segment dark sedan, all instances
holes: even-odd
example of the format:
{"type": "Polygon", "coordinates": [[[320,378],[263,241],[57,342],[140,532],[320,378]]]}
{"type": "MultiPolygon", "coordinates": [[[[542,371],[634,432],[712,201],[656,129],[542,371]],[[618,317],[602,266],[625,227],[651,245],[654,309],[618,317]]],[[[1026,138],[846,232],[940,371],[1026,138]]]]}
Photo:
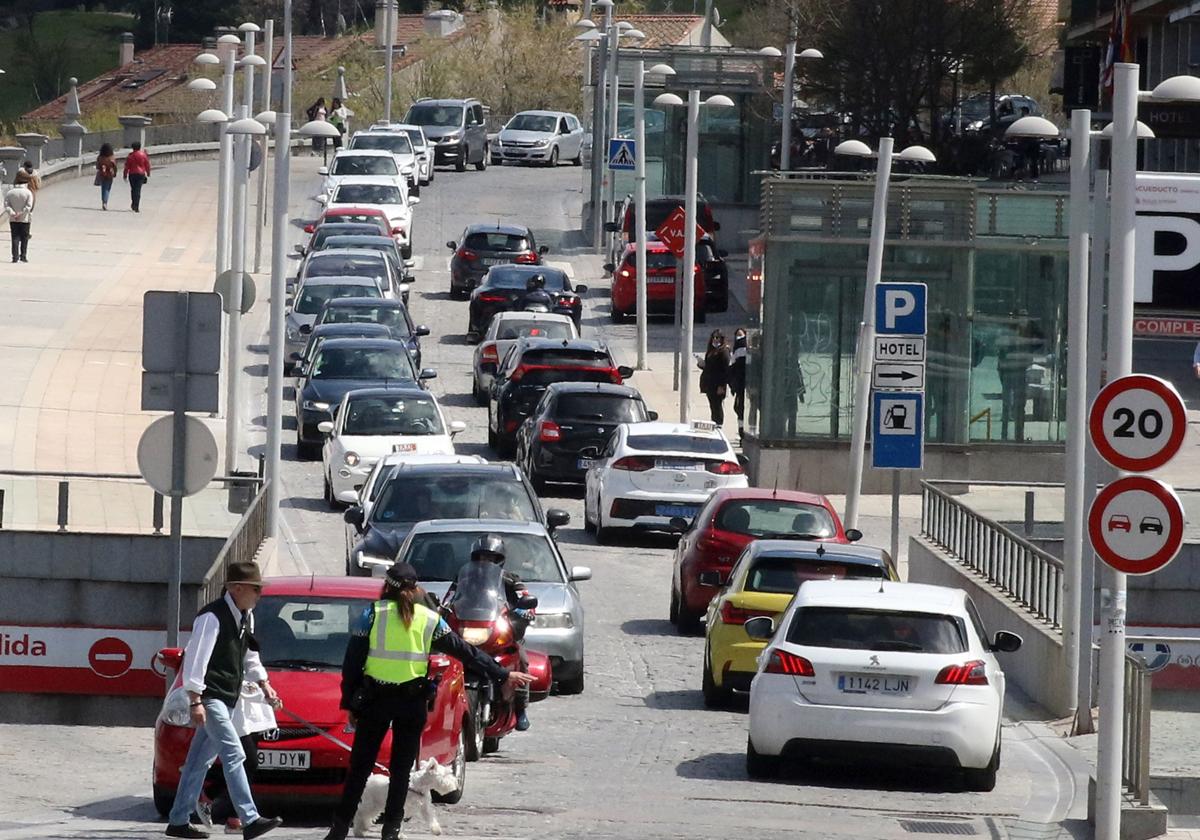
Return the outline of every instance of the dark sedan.
{"type": "Polygon", "coordinates": [[[295,245],[295,251],[302,255],[312,251],[319,251],[325,249],[324,241],[332,236],[355,235],[385,236],[379,224],[375,222],[353,222],[333,221],[320,224],[314,228],[307,244],[299,244],[295,245]]]}
{"type": "Polygon", "coordinates": [[[640,392],[632,387],[602,383],[560,382],[549,386],[531,415],[518,429],[516,462],[521,465],[534,487],[540,491],[547,481],[581,482],[618,424],[651,421],[658,418],[657,412],[647,410],[640,392]]]}
{"type": "Polygon", "coordinates": [[[447,241],[447,247],[454,252],[450,264],[451,274],[450,293],[452,297],[466,297],[492,266],[508,264],[538,265],[542,263],[541,256],[549,250],[546,246],[537,246],[531,230],[523,225],[504,225],[498,223],[469,225],[458,241],[447,241]]]}
{"type": "Polygon", "coordinates": [[[390,329],[393,338],[406,344],[412,354],[415,367],[420,368],[422,359],[420,338],[430,334],[429,328],[423,325],[414,325],[406,305],[402,301],[357,297],[348,297],[331,300],[317,317],[316,324],[343,324],[366,323],[382,324],[390,329]]]}
{"type": "Polygon", "coordinates": [[[314,457],[324,439],[317,424],[332,418],[331,407],[337,405],[349,390],[394,385],[410,385],[416,381],[435,378],[436,372],[426,369],[417,374],[406,343],[388,339],[360,339],[330,339],[325,341],[306,371],[304,380],[296,390],[297,448],[301,457],[314,457]]]}
{"type": "Polygon", "coordinates": [[[327,323],[314,326],[308,334],[308,341],[302,351],[292,353],[286,362],[285,373],[290,376],[297,373],[302,376],[324,341],[333,338],[396,338],[388,327],[378,323],[327,323]]]}
{"type": "Polygon", "coordinates": [[[477,341],[487,328],[494,314],[501,311],[519,311],[524,309],[531,293],[530,280],[540,275],[542,279],[541,287],[549,297],[551,312],[569,316],[579,329],[582,306],[580,295],[588,290],[586,285],[573,286],[565,273],[558,269],[542,266],[503,265],[494,267],[487,272],[481,283],[471,294],[467,335],[469,341],[477,341]]]}

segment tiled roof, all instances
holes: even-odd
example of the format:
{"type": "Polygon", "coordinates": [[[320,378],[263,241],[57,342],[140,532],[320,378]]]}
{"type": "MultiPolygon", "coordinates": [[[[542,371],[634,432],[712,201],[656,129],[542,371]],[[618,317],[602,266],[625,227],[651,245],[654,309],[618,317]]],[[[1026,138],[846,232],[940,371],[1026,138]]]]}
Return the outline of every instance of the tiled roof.
{"type": "Polygon", "coordinates": [[[664,46],[688,43],[691,35],[702,27],[704,19],[701,15],[675,14],[633,14],[621,16],[622,20],[627,20],[646,35],[646,40],[639,45],[646,48],[659,48],[664,46]]]}

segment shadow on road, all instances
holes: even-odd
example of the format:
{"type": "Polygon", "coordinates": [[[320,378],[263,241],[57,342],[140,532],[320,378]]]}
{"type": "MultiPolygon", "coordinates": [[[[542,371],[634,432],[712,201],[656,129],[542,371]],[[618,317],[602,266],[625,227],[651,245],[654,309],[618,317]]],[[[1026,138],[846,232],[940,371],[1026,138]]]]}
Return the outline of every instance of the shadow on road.
{"type": "Polygon", "coordinates": [[[633,619],[621,623],[621,630],[627,634],[637,636],[679,636],[673,624],[666,619],[633,619]]]}
{"type": "Polygon", "coordinates": [[[154,822],[158,820],[158,816],[150,797],[124,796],[79,805],[69,810],[73,817],[110,820],[122,820],[154,822]]]}
{"type": "Polygon", "coordinates": [[[707,709],[704,705],[701,693],[698,689],[685,689],[654,691],[646,695],[643,700],[648,708],[675,711],[715,711],[707,709]]]}
{"type": "Polygon", "coordinates": [[[461,346],[468,346],[468,342],[465,335],[453,333],[439,335],[437,343],[440,345],[461,346]]]}

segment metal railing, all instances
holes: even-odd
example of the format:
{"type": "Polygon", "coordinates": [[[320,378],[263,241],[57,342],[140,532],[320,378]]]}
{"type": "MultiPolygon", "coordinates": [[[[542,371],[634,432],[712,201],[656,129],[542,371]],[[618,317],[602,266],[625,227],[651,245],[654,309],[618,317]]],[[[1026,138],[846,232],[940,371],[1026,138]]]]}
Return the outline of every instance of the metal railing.
{"type": "Polygon", "coordinates": [[[948,493],[922,480],[922,519],[921,534],[1002,591],[1035,616],[1057,629],[1061,628],[1063,564],[1060,560],[1002,525],[977,513],[948,493]]]}
{"type": "Polygon", "coordinates": [[[209,603],[219,597],[227,575],[227,571],[231,563],[253,560],[266,535],[268,481],[264,481],[237,526],[227,539],[214,561],[201,593],[201,604],[209,603]]]}
{"type": "Polygon", "coordinates": [[[1122,778],[1125,785],[1142,806],[1148,805],[1150,790],[1150,752],[1152,675],[1143,659],[1139,656],[1127,652],[1124,659],[1124,708],[1122,754],[1122,778]]]}

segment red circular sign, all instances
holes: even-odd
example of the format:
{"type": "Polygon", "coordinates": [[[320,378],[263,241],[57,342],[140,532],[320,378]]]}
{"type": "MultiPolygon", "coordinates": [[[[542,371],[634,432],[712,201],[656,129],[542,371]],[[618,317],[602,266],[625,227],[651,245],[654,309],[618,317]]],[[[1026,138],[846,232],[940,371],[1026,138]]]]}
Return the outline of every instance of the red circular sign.
{"type": "Polygon", "coordinates": [[[1114,380],[1101,389],[1092,405],[1089,418],[1089,431],[1094,447],[1104,460],[1121,470],[1142,473],[1160,468],[1172,459],[1181,447],[1187,429],[1187,416],[1182,398],[1171,383],[1161,378],[1142,374],[1134,374],[1114,380]]]}
{"type": "Polygon", "coordinates": [[[1095,497],[1088,514],[1088,528],[1093,548],[1098,556],[1107,564],[1118,571],[1134,575],[1149,574],[1162,568],[1176,556],[1182,546],[1184,526],[1184,511],[1181,503],[1171,487],[1155,479],[1143,476],[1125,476],[1106,485],[1095,497]]]}
{"type": "Polygon", "coordinates": [[[88,660],[90,668],[99,676],[107,678],[117,678],[129,671],[133,662],[133,653],[128,643],[118,637],[106,637],[95,641],[88,652],[88,660]]]}

